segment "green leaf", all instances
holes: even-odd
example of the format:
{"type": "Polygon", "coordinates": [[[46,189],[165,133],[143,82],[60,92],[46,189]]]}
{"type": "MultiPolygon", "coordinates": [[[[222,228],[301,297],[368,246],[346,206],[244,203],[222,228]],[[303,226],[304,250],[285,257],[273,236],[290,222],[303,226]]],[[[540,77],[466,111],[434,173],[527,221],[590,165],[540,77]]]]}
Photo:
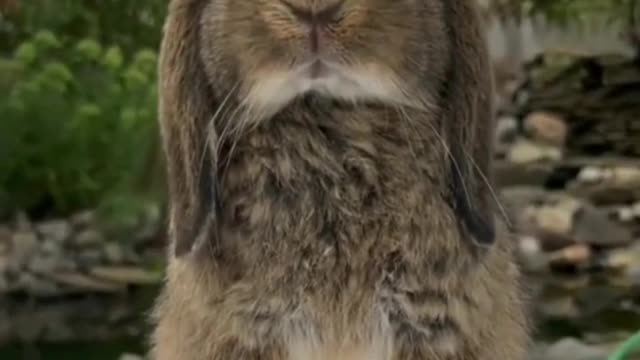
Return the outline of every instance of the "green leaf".
{"type": "Polygon", "coordinates": [[[35,62],[38,54],[37,49],[34,43],[30,42],[27,42],[20,45],[16,50],[14,54],[15,58],[24,64],[29,65],[35,62]]]}

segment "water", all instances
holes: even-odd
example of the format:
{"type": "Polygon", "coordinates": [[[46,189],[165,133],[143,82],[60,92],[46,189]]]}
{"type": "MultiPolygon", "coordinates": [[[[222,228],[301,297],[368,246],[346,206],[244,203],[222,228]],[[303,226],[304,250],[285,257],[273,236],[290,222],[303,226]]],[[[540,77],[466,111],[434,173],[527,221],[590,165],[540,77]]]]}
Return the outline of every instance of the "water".
{"type": "MultiPolygon", "coordinates": [[[[539,315],[544,312],[536,311],[536,328],[535,336],[539,341],[550,342],[566,337],[582,338],[589,335],[596,335],[603,337],[623,331],[627,333],[635,332],[640,326],[640,304],[635,303],[625,306],[620,306],[620,300],[636,298],[628,289],[619,288],[596,281],[582,282],[568,279],[558,280],[531,278],[526,282],[539,285],[540,290],[534,297],[534,308],[538,310],[545,304],[554,304],[558,298],[566,296],[577,299],[581,314],[575,316],[556,311],[551,311],[557,315],[539,315]]],[[[0,348],[0,360],[73,360],[77,359],[108,360],[118,360],[125,353],[144,355],[148,347],[144,337],[131,336],[107,341],[79,341],[56,343],[24,344],[15,344],[0,348]]],[[[157,292],[156,288],[136,292],[136,296],[129,298],[133,313],[142,321],[157,292]]],[[[148,334],[149,329],[143,325],[136,334],[148,334]]]]}
{"type": "Polygon", "coordinates": [[[105,342],[73,342],[57,344],[17,344],[4,348],[0,348],[0,359],[5,360],[85,360],[89,359],[94,360],[118,360],[122,354],[126,353],[141,354],[145,352],[145,343],[142,339],[131,338],[105,342]]]}

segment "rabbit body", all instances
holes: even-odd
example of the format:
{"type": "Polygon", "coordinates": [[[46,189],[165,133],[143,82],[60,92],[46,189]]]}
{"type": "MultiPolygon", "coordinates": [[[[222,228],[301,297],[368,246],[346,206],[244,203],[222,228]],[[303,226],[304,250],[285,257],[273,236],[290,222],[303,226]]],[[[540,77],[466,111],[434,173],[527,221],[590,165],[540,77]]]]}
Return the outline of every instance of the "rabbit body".
{"type": "Polygon", "coordinates": [[[229,359],[294,360],[525,360],[528,333],[523,294],[508,232],[495,215],[489,186],[492,121],[491,74],[473,1],[409,0],[297,0],[290,3],[272,0],[172,0],[165,30],[160,69],[160,115],[168,168],[171,212],[169,227],[171,242],[166,284],[154,310],[153,360],[224,360],[229,359]],[[330,59],[354,71],[316,82],[302,75],[290,75],[296,63],[319,51],[290,15],[303,10],[316,15],[337,4],[342,7],[328,31],[318,39],[330,59]]]}

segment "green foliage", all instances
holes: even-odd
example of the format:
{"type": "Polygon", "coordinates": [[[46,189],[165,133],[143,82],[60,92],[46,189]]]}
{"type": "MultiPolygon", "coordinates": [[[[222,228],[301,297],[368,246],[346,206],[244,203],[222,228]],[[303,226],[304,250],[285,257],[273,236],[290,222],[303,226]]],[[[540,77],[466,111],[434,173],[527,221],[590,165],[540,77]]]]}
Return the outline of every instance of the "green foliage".
{"type": "Polygon", "coordinates": [[[11,56],[0,60],[0,117],[2,124],[0,135],[0,211],[30,210],[44,207],[56,213],[63,213],[97,205],[112,196],[128,194],[143,170],[155,143],[156,132],[156,51],[142,48],[128,55],[120,46],[104,46],[91,38],[60,37],[50,31],[39,31],[18,45],[11,56]]]}
{"type": "Polygon", "coordinates": [[[586,24],[592,22],[603,22],[617,26],[629,26],[633,21],[637,21],[640,16],[640,0],[509,0],[520,4],[526,12],[531,14],[540,13],[544,14],[554,21],[562,23],[576,22],[586,24]]]}
{"type": "Polygon", "coordinates": [[[65,41],[69,40],[73,41],[84,38],[94,39],[102,44],[116,44],[126,52],[134,51],[138,48],[156,48],[161,35],[161,28],[167,5],[167,1],[151,0],[102,0],[96,1],[80,0],[23,0],[17,13],[11,14],[4,19],[0,15],[0,46],[2,50],[12,49],[19,45],[21,41],[33,35],[42,29],[46,29],[59,35],[65,41]]]}

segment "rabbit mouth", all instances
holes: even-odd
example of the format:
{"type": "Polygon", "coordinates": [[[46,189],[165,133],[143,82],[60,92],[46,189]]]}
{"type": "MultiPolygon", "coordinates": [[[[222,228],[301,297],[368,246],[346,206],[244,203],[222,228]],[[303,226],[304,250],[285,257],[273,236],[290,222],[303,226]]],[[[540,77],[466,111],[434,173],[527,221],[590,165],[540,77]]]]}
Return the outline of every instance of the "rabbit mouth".
{"type": "Polygon", "coordinates": [[[317,59],[316,59],[308,65],[309,71],[308,69],[310,79],[317,79],[325,77],[329,75],[330,70],[325,62],[321,60],[317,59]]]}
{"type": "Polygon", "coordinates": [[[346,65],[319,57],[315,57],[293,68],[265,70],[255,75],[248,84],[245,100],[250,107],[261,112],[266,117],[280,111],[297,98],[310,94],[332,99],[352,102],[367,101],[374,101],[396,105],[407,104],[405,93],[397,86],[398,82],[391,73],[378,66],[362,66],[346,65]]]}

